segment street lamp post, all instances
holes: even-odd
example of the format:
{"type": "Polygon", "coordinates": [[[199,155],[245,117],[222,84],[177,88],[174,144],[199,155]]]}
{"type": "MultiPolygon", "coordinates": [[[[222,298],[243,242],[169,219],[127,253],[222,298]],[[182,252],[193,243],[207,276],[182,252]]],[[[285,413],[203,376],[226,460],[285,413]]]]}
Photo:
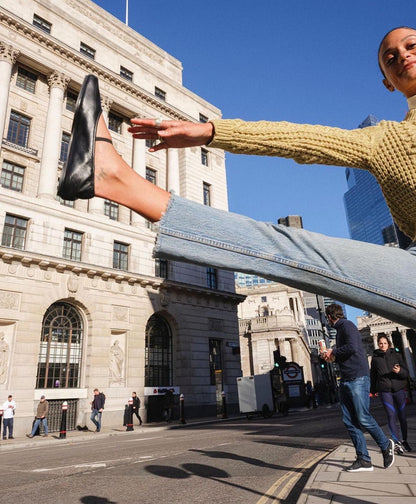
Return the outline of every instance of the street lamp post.
{"type": "Polygon", "coordinates": [[[252,340],[251,321],[249,321],[247,325],[247,327],[244,333],[244,337],[247,338],[247,343],[249,355],[249,359],[250,375],[253,376],[254,374],[254,366],[253,357],[252,340]]]}

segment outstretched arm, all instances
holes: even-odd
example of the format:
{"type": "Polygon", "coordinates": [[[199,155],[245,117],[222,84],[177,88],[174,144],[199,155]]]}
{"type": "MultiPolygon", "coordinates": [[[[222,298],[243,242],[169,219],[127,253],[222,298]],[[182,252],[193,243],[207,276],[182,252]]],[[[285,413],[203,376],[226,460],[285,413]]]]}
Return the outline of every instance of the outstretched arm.
{"type": "Polygon", "coordinates": [[[132,125],[128,130],[136,139],[155,140],[160,140],[160,143],[150,148],[149,151],[153,152],[164,149],[171,148],[180,148],[200,146],[209,143],[213,136],[214,132],[214,128],[212,123],[195,123],[187,121],[174,121],[168,120],[160,121],[158,125],[156,119],[145,119],[135,118],[131,120],[132,125]]]}

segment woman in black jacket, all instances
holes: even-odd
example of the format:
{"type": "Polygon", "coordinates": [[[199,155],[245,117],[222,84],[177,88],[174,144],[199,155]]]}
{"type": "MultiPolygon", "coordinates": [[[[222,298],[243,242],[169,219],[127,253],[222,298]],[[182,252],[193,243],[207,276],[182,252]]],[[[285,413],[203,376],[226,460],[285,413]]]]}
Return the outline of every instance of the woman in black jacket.
{"type": "Polygon", "coordinates": [[[371,386],[370,391],[372,397],[379,395],[387,415],[388,425],[398,453],[402,454],[406,451],[412,451],[407,441],[406,397],[407,397],[405,388],[408,375],[408,371],[402,357],[392,346],[387,337],[383,335],[379,335],[377,340],[379,348],[374,351],[371,364],[371,386]],[[399,435],[396,422],[398,418],[402,435],[402,441],[399,441],[399,435]]]}

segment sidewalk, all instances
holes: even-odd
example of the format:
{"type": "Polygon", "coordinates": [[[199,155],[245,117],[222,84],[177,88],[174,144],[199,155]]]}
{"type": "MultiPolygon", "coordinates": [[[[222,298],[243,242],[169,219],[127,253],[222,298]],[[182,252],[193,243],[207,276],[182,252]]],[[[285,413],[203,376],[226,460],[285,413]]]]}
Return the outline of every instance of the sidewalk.
{"type": "Polygon", "coordinates": [[[393,466],[384,470],[381,452],[371,439],[366,437],[374,468],[372,472],[347,473],[343,469],[355,460],[355,451],[351,443],[341,445],[333,451],[318,464],[309,479],[298,500],[297,504],[365,504],[369,503],[380,504],[416,504],[416,431],[410,429],[408,441],[414,451],[401,456],[396,454],[393,466]]]}

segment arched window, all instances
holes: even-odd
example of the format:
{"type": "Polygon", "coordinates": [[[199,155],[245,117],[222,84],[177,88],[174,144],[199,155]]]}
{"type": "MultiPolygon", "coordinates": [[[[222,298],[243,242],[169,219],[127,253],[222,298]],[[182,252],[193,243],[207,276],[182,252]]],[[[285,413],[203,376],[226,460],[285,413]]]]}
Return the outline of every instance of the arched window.
{"type": "Polygon", "coordinates": [[[37,372],[36,388],[75,388],[80,386],[80,376],[82,351],[83,333],[83,327],[82,320],[76,308],[69,304],[61,302],[57,302],[50,306],[45,314],[43,321],[37,372]]]}
{"type": "Polygon", "coordinates": [[[172,337],[170,327],[166,320],[158,314],[154,314],[149,320],[146,327],[145,381],[145,386],[171,386],[173,381],[172,372],[172,337]]]}

